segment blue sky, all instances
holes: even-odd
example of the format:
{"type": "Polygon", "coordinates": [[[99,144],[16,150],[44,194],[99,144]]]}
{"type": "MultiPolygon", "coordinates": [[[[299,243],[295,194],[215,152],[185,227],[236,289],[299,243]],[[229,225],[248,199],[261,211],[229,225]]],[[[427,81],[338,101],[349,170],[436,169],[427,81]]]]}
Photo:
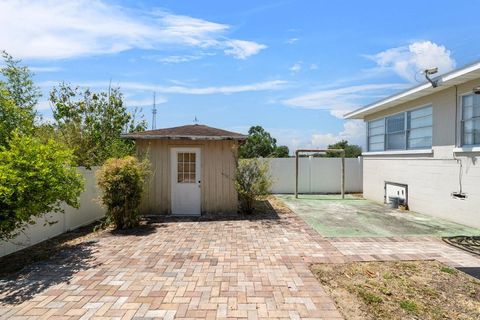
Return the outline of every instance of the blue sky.
{"type": "Polygon", "coordinates": [[[120,86],[129,107],[141,107],[147,121],[151,121],[152,93],[156,92],[158,105],[157,128],[193,123],[194,118],[207,125],[244,132],[252,125],[262,125],[282,143],[293,149],[300,147],[323,147],[341,138],[360,144],[364,144],[364,128],[362,122],[342,120],[343,114],[362,105],[422,82],[421,69],[436,66],[442,73],[479,59],[479,24],[474,10],[478,1],[306,1],[210,1],[206,0],[160,1],[60,1],[0,1],[0,19],[3,29],[0,33],[0,48],[23,60],[36,72],[35,79],[45,94],[37,109],[48,119],[52,110],[46,100],[50,89],[61,81],[96,89],[106,89],[109,83],[120,86]]]}

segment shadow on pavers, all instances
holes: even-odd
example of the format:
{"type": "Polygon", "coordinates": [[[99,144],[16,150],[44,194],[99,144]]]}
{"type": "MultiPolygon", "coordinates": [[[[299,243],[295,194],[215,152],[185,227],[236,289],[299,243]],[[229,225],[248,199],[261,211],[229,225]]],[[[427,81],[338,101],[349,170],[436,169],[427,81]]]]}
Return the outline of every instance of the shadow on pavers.
{"type": "Polygon", "coordinates": [[[71,246],[60,251],[46,261],[40,261],[24,268],[18,272],[0,280],[0,303],[9,304],[19,304],[34,297],[37,294],[57,284],[67,282],[72,278],[75,273],[97,266],[92,255],[96,241],[87,241],[71,246]]]}

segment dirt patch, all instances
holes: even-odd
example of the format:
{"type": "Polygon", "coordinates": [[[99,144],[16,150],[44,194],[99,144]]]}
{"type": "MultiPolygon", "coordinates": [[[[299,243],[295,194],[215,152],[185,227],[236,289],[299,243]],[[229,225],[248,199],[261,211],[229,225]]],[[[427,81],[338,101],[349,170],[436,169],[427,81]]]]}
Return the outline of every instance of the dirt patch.
{"type": "Polygon", "coordinates": [[[480,319],[480,281],[473,278],[455,269],[450,268],[436,261],[410,261],[408,262],[358,262],[343,264],[324,264],[312,266],[312,271],[334,299],[338,308],[343,314],[346,319],[450,319],[480,319]]]}

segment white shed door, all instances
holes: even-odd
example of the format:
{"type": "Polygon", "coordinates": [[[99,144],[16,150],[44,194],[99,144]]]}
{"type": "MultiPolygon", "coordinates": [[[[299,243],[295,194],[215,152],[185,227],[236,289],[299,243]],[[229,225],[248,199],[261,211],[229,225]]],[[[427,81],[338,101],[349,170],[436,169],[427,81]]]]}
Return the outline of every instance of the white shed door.
{"type": "Polygon", "coordinates": [[[173,215],[201,215],[201,148],[171,148],[171,206],[173,215]]]}

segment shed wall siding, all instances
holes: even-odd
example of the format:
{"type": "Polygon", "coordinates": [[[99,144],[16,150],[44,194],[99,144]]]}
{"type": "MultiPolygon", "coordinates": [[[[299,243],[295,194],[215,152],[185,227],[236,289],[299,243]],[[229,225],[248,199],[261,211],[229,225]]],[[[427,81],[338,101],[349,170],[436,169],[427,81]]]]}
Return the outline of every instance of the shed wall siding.
{"type": "Polygon", "coordinates": [[[136,140],[137,148],[140,153],[147,152],[151,163],[151,169],[152,173],[147,185],[146,191],[142,203],[141,208],[142,214],[167,214],[171,212],[170,200],[171,196],[170,182],[171,176],[171,169],[170,162],[171,148],[176,147],[201,147],[201,172],[201,189],[202,213],[210,213],[235,212],[237,209],[237,194],[235,190],[233,178],[234,178],[236,162],[235,157],[237,142],[229,140],[217,141],[160,140],[136,140]]]}

